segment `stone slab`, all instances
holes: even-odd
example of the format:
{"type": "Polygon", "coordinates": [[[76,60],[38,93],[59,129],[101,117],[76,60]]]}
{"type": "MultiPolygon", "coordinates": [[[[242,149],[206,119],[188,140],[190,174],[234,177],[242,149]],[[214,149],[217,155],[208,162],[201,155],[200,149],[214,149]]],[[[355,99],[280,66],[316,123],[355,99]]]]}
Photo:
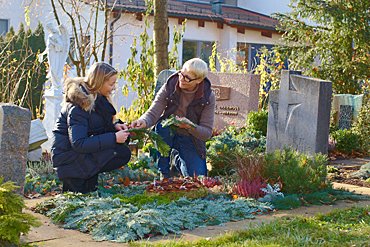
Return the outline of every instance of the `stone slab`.
{"type": "Polygon", "coordinates": [[[24,183],[28,150],[31,119],[31,112],[27,109],[12,104],[4,103],[0,103],[0,158],[1,162],[0,167],[0,177],[4,177],[5,182],[10,180],[16,183],[20,188],[20,192],[22,192],[24,183]]]}
{"type": "Polygon", "coordinates": [[[302,76],[300,72],[284,70],[281,77],[280,90],[274,90],[270,92],[269,97],[268,127],[267,136],[267,152],[271,152],[277,149],[281,149],[285,147],[289,147],[308,154],[321,153],[326,154],[328,150],[328,143],[332,86],[331,82],[313,78],[302,76]]]}
{"type": "MultiPolygon", "coordinates": [[[[233,125],[240,127],[245,126],[247,114],[251,111],[257,111],[258,109],[260,79],[259,75],[235,73],[208,73],[208,77],[211,82],[212,88],[215,94],[216,98],[215,121],[214,128],[217,130],[221,130],[228,126],[233,125]]],[[[169,76],[176,72],[172,70],[164,70],[159,74],[155,91],[156,93],[166,81],[169,76]]]]}

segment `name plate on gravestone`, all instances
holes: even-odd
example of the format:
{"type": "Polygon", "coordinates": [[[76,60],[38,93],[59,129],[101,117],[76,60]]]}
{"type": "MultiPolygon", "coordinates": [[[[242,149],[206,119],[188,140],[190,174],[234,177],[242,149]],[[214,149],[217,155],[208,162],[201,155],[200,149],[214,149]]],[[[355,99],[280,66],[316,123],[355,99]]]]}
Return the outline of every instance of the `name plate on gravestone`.
{"type": "Polygon", "coordinates": [[[215,121],[214,128],[220,130],[230,125],[234,125],[238,127],[245,126],[247,114],[251,111],[258,111],[258,105],[259,95],[260,75],[233,73],[209,73],[208,76],[212,85],[212,89],[215,94],[216,99],[215,114],[215,121]]]}
{"type": "Polygon", "coordinates": [[[268,120],[267,143],[267,152],[271,152],[277,149],[281,149],[285,147],[291,147],[299,151],[311,154],[320,152],[326,154],[328,149],[328,143],[331,99],[332,91],[332,82],[301,76],[301,72],[284,70],[281,77],[280,90],[274,90],[270,92],[269,101],[268,120]]]}
{"type": "Polygon", "coordinates": [[[220,86],[212,85],[212,91],[214,92],[216,101],[223,100],[229,100],[230,98],[230,92],[231,88],[229,87],[220,86]]]}

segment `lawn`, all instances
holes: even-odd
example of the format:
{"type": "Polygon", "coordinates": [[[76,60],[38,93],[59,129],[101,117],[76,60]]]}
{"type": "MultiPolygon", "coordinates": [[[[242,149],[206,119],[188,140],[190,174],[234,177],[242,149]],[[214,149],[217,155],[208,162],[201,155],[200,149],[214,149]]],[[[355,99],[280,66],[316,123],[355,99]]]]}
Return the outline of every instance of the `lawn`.
{"type": "Polygon", "coordinates": [[[171,246],[175,247],[196,246],[226,246],[230,247],[251,246],[342,246],[370,246],[370,206],[366,207],[354,207],[350,209],[335,210],[329,214],[312,217],[286,217],[261,226],[243,231],[232,233],[210,240],[201,240],[196,242],[174,241],[154,244],[150,243],[134,243],[130,246],[147,246],[164,247],[171,246]]]}

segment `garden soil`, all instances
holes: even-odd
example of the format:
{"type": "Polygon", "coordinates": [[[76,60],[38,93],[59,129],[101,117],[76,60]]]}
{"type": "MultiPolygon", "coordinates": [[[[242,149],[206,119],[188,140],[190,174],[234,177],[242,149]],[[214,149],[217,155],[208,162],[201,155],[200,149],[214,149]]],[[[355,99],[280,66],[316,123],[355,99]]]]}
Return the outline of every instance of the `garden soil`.
{"type": "MultiPolygon", "coordinates": [[[[299,215],[306,216],[313,216],[320,213],[328,213],[335,209],[349,208],[355,206],[365,206],[370,205],[370,201],[363,201],[355,202],[347,200],[339,201],[334,205],[327,205],[303,207],[291,210],[283,210],[270,213],[270,214],[258,216],[254,219],[250,219],[234,222],[230,222],[217,226],[200,227],[193,230],[186,230],[182,231],[182,235],[178,236],[172,234],[167,236],[157,236],[144,241],[154,242],[167,241],[178,239],[190,241],[202,239],[211,239],[232,231],[242,230],[257,226],[264,223],[268,223],[277,218],[299,215]]],[[[40,214],[34,213],[30,209],[40,202],[49,198],[27,199],[25,200],[27,207],[26,212],[36,216],[42,222],[42,226],[36,228],[32,228],[30,232],[26,235],[21,237],[22,242],[40,246],[65,247],[70,246],[89,247],[100,246],[98,247],[130,246],[127,244],[110,242],[106,241],[102,242],[97,242],[92,239],[91,235],[85,234],[75,230],[67,230],[58,225],[53,224],[50,219],[40,214]]],[[[370,195],[370,188],[353,185],[333,182],[334,188],[344,188],[357,193],[370,195]]],[[[355,159],[356,160],[342,161],[342,165],[347,166],[370,162],[370,158],[361,160],[355,159]]]]}

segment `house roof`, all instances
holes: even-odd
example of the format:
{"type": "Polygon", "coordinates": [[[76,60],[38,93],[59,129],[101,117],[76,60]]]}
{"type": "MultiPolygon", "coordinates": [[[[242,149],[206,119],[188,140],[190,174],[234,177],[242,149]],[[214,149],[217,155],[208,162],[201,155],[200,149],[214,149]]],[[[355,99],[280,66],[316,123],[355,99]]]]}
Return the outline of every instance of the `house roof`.
{"type": "MultiPolygon", "coordinates": [[[[222,14],[218,14],[212,11],[212,4],[177,0],[168,0],[168,17],[193,19],[198,20],[202,20],[227,24],[231,26],[255,28],[265,30],[276,30],[277,20],[265,15],[234,6],[222,5],[222,14]]],[[[127,12],[136,13],[144,12],[146,8],[144,0],[107,0],[111,5],[116,1],[115,9],[127,12]]]]}

